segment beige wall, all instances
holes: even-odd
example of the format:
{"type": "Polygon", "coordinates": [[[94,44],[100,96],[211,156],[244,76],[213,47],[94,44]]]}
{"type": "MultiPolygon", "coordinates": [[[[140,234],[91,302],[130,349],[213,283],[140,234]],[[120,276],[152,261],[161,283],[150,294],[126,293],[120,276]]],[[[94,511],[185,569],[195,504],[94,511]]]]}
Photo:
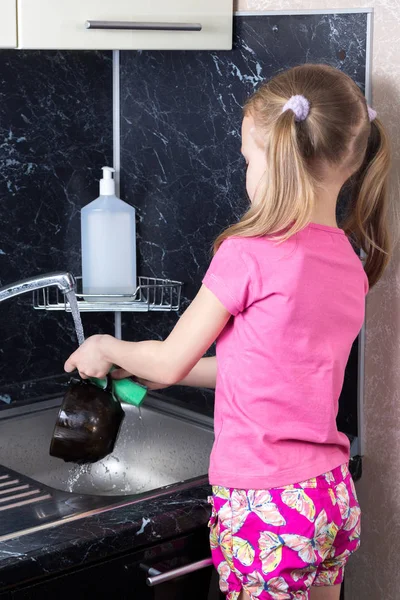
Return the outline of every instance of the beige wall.
{"type": "MultiPolygon", "coordinates": [[[[346,587],[346,600],[400,600],[400,317],[400,250],[396,249],[391,265],[385,277],[369,295],[367,306],[367,326],[365,394],[364,400],[365,414],[365,457],[363,463],[364,471],[362,479],[358,485],[359,498],[363,509],[363,531],[362,548],[349,565],[346,587]]],[[[400,74],[400,0],[273,0],[237,0],[235,10],[258,10],[271,11],[278,10],[374,8],[372,83],[373,105],[388,128],[392,137],[394,164],[391,197],[396,205],[399,194],[400,154],[400,120],[399,116],[400,74]]]]}

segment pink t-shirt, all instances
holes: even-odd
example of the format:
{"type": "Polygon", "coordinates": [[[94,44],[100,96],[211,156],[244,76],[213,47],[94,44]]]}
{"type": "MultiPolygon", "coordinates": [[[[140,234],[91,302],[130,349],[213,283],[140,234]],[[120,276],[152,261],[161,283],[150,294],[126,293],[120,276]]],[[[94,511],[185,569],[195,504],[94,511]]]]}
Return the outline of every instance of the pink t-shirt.
{"type": "Polygon", "coordinates": [[[363,324],[368,283],[362,264],[342,230],[336,228],[311,224],[287,241],[280,244],[268,238],[231,238],[224,242],[213,259],[203,283],[223,304],[233,316],[217,340],[217,357],[218,369],[215,404],[215,441],[211,456],[209,476],[210,484],[245,489],[264,489],[299,482],[322,474],[349,460],[349,440],[337,430],[336,419],[345,370],[351,347],[363,324]]]}

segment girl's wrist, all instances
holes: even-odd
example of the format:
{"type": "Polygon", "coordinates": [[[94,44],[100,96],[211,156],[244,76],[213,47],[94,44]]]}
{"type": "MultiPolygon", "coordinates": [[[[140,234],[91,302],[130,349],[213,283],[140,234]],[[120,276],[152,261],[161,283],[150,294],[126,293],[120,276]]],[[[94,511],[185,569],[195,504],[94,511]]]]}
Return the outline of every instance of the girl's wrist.
{"type": "Polygon", "coordinates": [[[113,352],[113,347],[116,340],[112,335],[105,334],[100,337],[100,350],[102,355],[105,360],[111,363],[114,363],[113,352]]]}

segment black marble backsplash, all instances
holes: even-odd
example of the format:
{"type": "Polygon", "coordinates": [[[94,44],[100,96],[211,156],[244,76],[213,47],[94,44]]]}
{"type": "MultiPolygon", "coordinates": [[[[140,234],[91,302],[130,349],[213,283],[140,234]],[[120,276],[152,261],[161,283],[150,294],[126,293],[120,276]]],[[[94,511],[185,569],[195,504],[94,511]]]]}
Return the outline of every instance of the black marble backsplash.
{"type": "MultiPolygon", "coordinates": [[[[244,161],[240,153],[240,131],[243,102],[264,79],[303,62],[326,62],[344,70],[364,89],[365,77],[367,14],[361,13],[335,15],[249,16],[234,18],[234,50],[217,52],[122,51],[121,58],[121,197],[138,208],[138,274],[182,280],[184,284],[182,311],[196,294],[211,257],[212,242],[220,231],[240,217],[247,207],[244,161]]],[[[112,57],[110,52],[28,52],[0,51],[0,215],[0,285],[48,271],[68,269],[80,275],[80,208],[97,196],[101,165],[112,164],[112,57]]],[[[61,373],[64,360],[77,345],[70,315],[61,312],[47,313],[33,310],[28,295],[1,304],[0,373],[0,393],[14,382],[42,378],[61,373]]],[[[123,314],[123,338],[135,340],[166,337],[179,316],[174,313],[123,314]]],[[[341,402],[340,426],[351,434],[356,431],[357,349],[354,345],[341,402]]],[[[211,391],[173,389],[163,393],[168,398],[211,415],[214,395],[211,391]]],[[[85,334],[113,330],[111,315],[83,314],[85,334]]],[[[14,393],[15,401],[23,401],[23,395],[14,393]]]]}
{"type": "MultiPolygon", "coordinates": [[[[210,52],[121,52],[121,193],[123,198],[137,207],[139,273],[181,280],[185,283],[182,309],[187,306],[198,290],[210,259],[213,239],[228,225],[238,219],[247,206],[245,190],[245,165],[240,153],[240,132],[243,102],[260,83],[280,71],[305,62],[324,62],[344,70],[364,90],[366,50],[366,13],[333,15],[255,16],[235,17],[234,51],[210,52]]],[[[128,339],[164,338],[178,319],[175,314],[141,314],[124,316],[124,335],[128,339]]],[[[357,349],[355,345],[347,374],[342,400],[341,426],[351,433],[356,433],[357,349]]],[[[185,404],[210,413],[213,406],[213,393],[186,390],[173,390],[173,395],[185,404]]]]}
{"type": "MultiPolygon", "coordinates": [[[[38,52],[0,51],[0,285],[47,272],[67,269],[76,275],[80,275],[80,208],[98,196],[98,180],[101,176],[101,166],[112,163],[112,54],[108,52],[38,52]]],[[[2,387],[13,382],[41,378],[63,371],[63,362],[77,345],[71,316],[63,312],[34,311],[30,294],[2,302],[0,306],[0,383],[2,387]]],[[[102,315],[84,314],[85,333],[95,332],[103,327],[111,333],[112,327],[102,315]]]]}

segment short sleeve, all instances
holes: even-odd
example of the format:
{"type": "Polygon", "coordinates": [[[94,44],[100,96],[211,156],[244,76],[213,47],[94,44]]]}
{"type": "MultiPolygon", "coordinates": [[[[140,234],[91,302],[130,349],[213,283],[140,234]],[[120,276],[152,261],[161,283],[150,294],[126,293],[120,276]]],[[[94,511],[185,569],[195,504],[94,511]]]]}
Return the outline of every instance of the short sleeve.
{"type": "Polygon", "coordinates": [[[246,309],[251,303],[250,295],[251,277],[250,272],[251,270],[246,257],[241,250],[241,238],[231,238],[224,241],[216,253],[204,278],[203,283],[220,301],[231,314],[235,316],[246,309]]]}

